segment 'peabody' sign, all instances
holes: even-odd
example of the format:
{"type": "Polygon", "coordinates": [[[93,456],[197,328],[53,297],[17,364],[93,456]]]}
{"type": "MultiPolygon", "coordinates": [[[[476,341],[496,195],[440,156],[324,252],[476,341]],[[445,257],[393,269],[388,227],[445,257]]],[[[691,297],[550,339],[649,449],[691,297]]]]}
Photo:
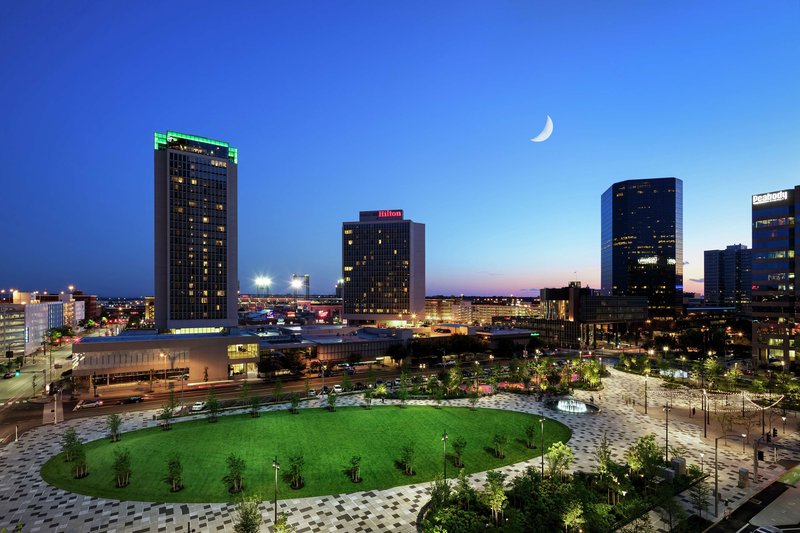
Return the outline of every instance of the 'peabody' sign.
{"type": "Polygon", "coordinates": [[[757,195],[752,195],[752,205],[757,205],[781,201],[784,201],[788,199],[788,191],[777,191],[779,192],[774,192],[757,195]]]}

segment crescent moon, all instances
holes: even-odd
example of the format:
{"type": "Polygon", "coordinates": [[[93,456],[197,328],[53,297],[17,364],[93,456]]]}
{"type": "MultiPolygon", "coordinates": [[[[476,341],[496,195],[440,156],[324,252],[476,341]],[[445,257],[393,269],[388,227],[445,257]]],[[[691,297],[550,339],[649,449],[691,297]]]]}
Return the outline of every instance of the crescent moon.
{"type": "Polygon", "coordinates": [[[547,140],[551,135],[553,131],[553,122],[550,116],[547,115],[546,123],[542,131],[536,136],[530,140],[533,142],[542,142],[547,140]]]}

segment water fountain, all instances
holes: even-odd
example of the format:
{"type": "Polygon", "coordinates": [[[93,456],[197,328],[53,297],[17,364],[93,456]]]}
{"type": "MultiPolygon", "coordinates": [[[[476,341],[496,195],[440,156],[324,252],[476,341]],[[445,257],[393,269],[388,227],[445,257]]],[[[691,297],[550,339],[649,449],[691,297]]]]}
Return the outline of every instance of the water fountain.
{"type": "Polygon", "coordinates": [[[594,405],[577,399],[571,396],[547,400],[546,403],[547,406],[560,412],[572,414],[586,414],[598,412],[599,408],[594,405]]]}

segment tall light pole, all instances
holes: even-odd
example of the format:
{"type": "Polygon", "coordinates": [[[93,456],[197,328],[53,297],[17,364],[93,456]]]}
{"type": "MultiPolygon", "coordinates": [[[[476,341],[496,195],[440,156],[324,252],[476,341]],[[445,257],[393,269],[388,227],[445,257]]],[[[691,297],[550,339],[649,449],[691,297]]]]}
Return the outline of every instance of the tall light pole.
{"type": "Polygon", "coordinates": [[[707,412],[708,402],[707,395],[705,389],[702,390],[703,394],[702,398],[703,402],[703,407],[704,429],[704,438],[707,438],[707,412]]]}
{"type": "Polygon", "coordinates": [[[666,415],[665,436],[665,462],[669,463],[669,413],[671,409],[666,401],[663,409],[666,415]]]}
{"type": "Polygon", "coordinates": [[[540,421],[541,429],[540,433],[541,437],[541,451],[540,449],[541,457],[541,476],[544,480],[544,425],[545,419],[542,412],[540,415],[540,421]]]}
{"type": "Polygon", "coordinates": [[[164,386],[166,389],[167,385],[167,359],[166,355],[162,352],[160,352],[159,356],[164,359],[164,386]]]}
{"type": "Polygon", "coordinates": [[[783,427],[782,434],[786,435],[785,434],[785,430],[786,422],[787,417],[785,415],[781,417],[781,418],[783,422],[783,427]]]}
{"type": "Polygon", "coordinates": [[[443,443],[443,474],[445,483],[447,479],[446,470],[447,463],[446,456],[446,446],[448,438],[448,435],[445,429],[442,435],[441,439],[443,443]]]}
{"type": "Polygon", "coordinates": [[[743,438],[743,448],[744,446],[744,440],[747,436],[743,434],[741,435],[725,435],[715,438],[715,451],[714,458],[715,472],[714,495],[714,503],[715,501],[714,511],[715,517],[718,517],[718,505],[719,501],[718,480],[718,442],[720,439],[739,438],[743,438]]]}
{"type": "Polygon", "coordinates": [[[645,398],[644,407],[645,405],[644,413],[647,414],[648,412],[648,386],[649,374],[645,374],[645,398]]]}
{"type": "Polygon", "coordinates": [[[274,520],[273,524],[276,524],[278,519],[277,491],[278,481],[278,471],[280,470],[280,466],[276,455],[272,464],[275,474],[274,497],[273,501],[274,507],[274,520]]]}

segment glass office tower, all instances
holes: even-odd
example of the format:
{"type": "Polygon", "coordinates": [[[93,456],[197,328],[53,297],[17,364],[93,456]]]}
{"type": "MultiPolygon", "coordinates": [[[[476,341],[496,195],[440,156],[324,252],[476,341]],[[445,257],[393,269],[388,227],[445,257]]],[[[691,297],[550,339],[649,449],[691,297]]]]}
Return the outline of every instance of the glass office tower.
{"type": "Polygon", "coordinates": [[[380,211],[361,211],[358,222],[344,222],[342,232],[342,273],[343,317],[353,323],[365,323],[410,322],[423,319],[425,308],[425,225],[404,219],[402,210],[384,210],[380,211]]]}
{"type": "Polygon", "coordinates": [[[724,250],[705,250],[704,255],[704,301],[707,306],[735,306],[739,312],[747,312],[749,308],[752,281],[751,276],[751,251],[746,245],[739,244],[727,246],[724,250]]]}
{"type": "Polygon", "coordinates": [[[601,292],[608,295],[645,296],[648,300],[648,314],[651,319],[676,319],[681,312],[683,285],[682,180],[670,177],[622,181],[614,184],[605,191],[601,199],[601,292]]]}
{"type": "Polygon", "coordinates": [[[154,152],[155,201],[155,324],[158,329],[189,333],[206,332],[237,326],[237,270],[237,183],[238,151],[225,142],[169,131],[165,134],[156,132],[154,152]]]}
{"type": "Polygon", "coordinates": [[[798,243],[795,228],[795,218],[799,208],[800,185],[793,189],[753,195],[752,200],[752,290],[753,352],[754,364],[769,365],[774,369],[795,369],[797,342],[799,333],[797,324],[798,302],[795,282],[799,265],[795,259],[798,243]]]}

